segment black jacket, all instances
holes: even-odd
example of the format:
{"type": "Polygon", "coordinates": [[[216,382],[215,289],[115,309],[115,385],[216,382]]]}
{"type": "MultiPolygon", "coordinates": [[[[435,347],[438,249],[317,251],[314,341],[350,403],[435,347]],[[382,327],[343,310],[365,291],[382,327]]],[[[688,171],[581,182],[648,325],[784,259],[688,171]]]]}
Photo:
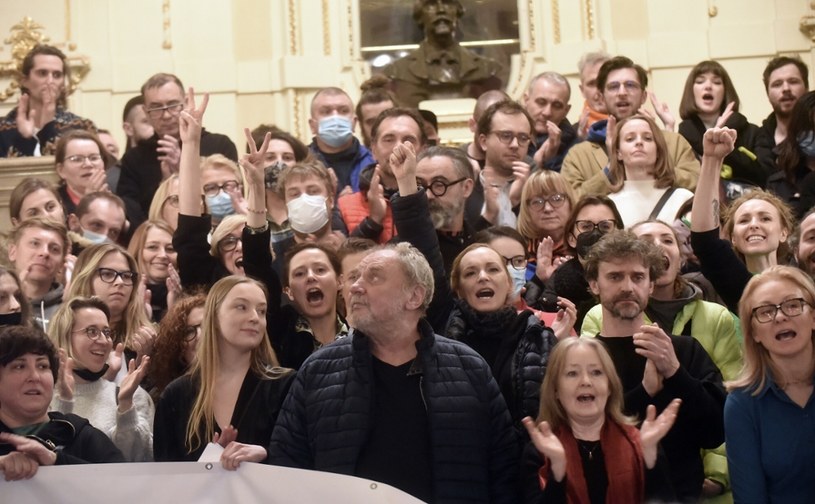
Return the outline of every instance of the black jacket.
{"type": "MultiPolygon", "coordinates": [[[[244,378],[234,409],[230,424],[237,429],[237,441],[244,443],[264,446],[268,444],[281,405],[292,382],[294,374],[290,371],[276,379],[268,379],[259,377],[250,370],[244,378]]],[[[203,452],[209,440],[202,440],[202,444],[194,451],[188,452],[186,445],[187,424],[200,386],[198,379],[185,375],[170,383],[163,392],[157,405],[154,426],[154,456],[156,461],[196,461],[203,452]]],[[[221,432],[216,423],[215,432],[221,432]]]]}
{"type": "MultiPolygon", "coordinates": [[[[558,125],[561,131],[560,144],[556,155],[536,168],[539,170],[547,169],[560,172],[563,161],[570,148],[581,141],[574,126],[565,118],[558,125]]],[[[533,158],[537,151],[548,138],[548,134],[537,136],[534,144],[530,143],[528,150],[528,156],[533,158]]],[[[535,169],[534,162],[531,167],[535,169]]]]}
{"type": "MultiPolygon", "coordinates": [[[[427,321],[419,321],[421,339],[416,343],[418,355],[410,372],[421,373],[421,388],[429,421],[435,497],[435,503],[462,502],[517,502],[518,449],[516,436],[506,406],[496,383],[483,359],[466,345],[435,335],[427,321]]],[[[369,339],[363,333],[354,331],[351,336],[319,350],[310,356],[298,372],[278,419],[269,449],[269,462],[277,465],[354,475],[361,450],[368,440],[372,411],[372,358],[369,339]]]]}
{"type": "MultiPolygon", "coordinates": [[[[35,439],[53,451],[57,453],[56,465],[94,463],[122,463],[127,462],[121,452],[103,432],[91,426],[87,419],[73,414],[65,414],[58,412],[48,412],[49,420],[36,434],[25,436],[35,439]]],[[[10,454],[14,449],[13,445],[0,443],[0,456],[10,454]]],[[[0,422],[0,432],[14,433],[8,426],[0,422]]]]}
{"type": "Polygon", "coordinates": [[[671,480],[679,500],[696,502],[700,496],[704,477],[703,461],[699,450],[716,448],[724,442],[724,429],[723,410],[726,397],[721,373],[699,342],[693,338],[685,336],[670,336],[680,367],[672,377],[664,379],[662,390],[653,397],[649,396],[641,383],[647,359],[634,353],[633,338],[597,337],[606,344],[625,391],[625,412],[645,419],[647,405],[654,404],[659,414],[676,397],[683,401],[675,423],[661,443],[671,468],[671,480]]]}
{"type": "Polygon", "coordinates": [[[179,213],[178,222],[178,227],[174,233],[172,242],[177,254],[178,270],[182,286],[185,290],[195,286],[203,286],[209,289],[216,282],[229,274],[221,260],[211,255],[207,237],[211,229],[211,217],[207,214],[200,216],[190,216],[179,213]]]}
{"type": "Polygon", "coordinates": [[[691,245],[699,261],[701,274],[709,281],[730,311],[738,314],[738,304],[744,290],[752,275],[745,265],[737,256],[730,241],[719,238],[719,228],[704,232],[691,232],[691,245]]]}
{"type": "MultiPolygon", "coordinates": [[[[157,152],[159,137],[155,135],[125,152],[121,162],[121,172],[116,192],[125,202],[126,213],[131,229],[137,228],[147,217],[153,196],[162,181],[162,174],[157,152]]],[[[229,138],[224,135],[211,133],[205,130],[201,133],[200,150],[200,156],[206,156],[217,154],[221,154],[236,162],[238,158],[236,147],[229,138]]]]}
{"type": "MultiPolygon", "coordinates": [[[[768,176],[772,173],[773,169],[771,165],[767,165],[766,161],[771,153],[772,146],[768,144],[765,136],[759,134],[761,128],[748,122],[742,114],[734,112],[725,125],[737,131],[737,137],[735,148],[724,160],[724,164],[732,168],[732,179],[749,182],[760,187],[765,187],[768,176]],[[765,160],[764,165],[761,160],[765,160]]],[[[697,115],[680,122],[678,132],[688,141],[697,156],[701,158],[703,151],[703,137],[707,128],[697,115]]]]}
{"type": "Polygon", "coordinates": [[[489,331],[485,324],[476,325],[472,317],[467,316],[468,310],[460,305],[464,301],[459,301],[459,306],[451,313],[445,336],[467,344],[477,350],[477,340],[500,339],[494,361],[489,362],[492,372],[498,383],[516,427],[521,428],[520,420],[526,416],[537,417],[540,406],[540,387],[545,376],[549,355],[557,341],[553,331],[542,323],[531,311],[527,310],[517,314],[509,325],[504,325],[504,331],[489,331]]]}

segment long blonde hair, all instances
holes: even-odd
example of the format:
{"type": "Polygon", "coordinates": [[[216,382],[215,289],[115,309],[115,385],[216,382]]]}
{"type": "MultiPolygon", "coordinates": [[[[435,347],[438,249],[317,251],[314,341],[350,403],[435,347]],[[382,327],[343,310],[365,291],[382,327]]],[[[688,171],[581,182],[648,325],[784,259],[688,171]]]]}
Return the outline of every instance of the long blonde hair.
{"type": "Polygon", "coordinates": [[[541,397],[539,414],[537,422],[547,421],[553,430],[571,426],[566,412],[557,396],[558,381],[564,370],[568,353],[572,348],[579,346],[588,346],[596,352],[604,372],[608,379],[609,396],[606,403],[605,410],[606,417],[621,425],[632,425],[636,424],[636,418],[627,416],[623,413],[624,397],[622,384],[612,360],[602,342],[594,338],[584,336],[567,338],[558,343],[550,355],[547,371],[541,387],[541,397]]]}
{"type": "Polygon", "coordinates": [[[96,276],[99,265],[108,254],[114,253],[121,254],[125,259],[130,270],[136,273],[127,305],[120,321],[112,329],[114,333],[113,344],[124,343],[126,348],[131,348],[131,334],[141,327],[150,325],[151,323],[147,316],[143,301],[139,295],[139,269],[134,258],[128,252],[118,245],[109,243],[90,245],[80,253],[75,264],[73,277],[68,291],[63,299],[71,299],[75,297],[90,297],[95,295],[93,288],[93,280],[96,276]]]}
{"type": "MultiPolygon", "coordinates": [[[[250,278],[231,275],[221,279],[213,285],[208,294],[204,309],[204,317],[202,323],[202,333],[197,352],[197,357],[187,374],[200,383],[195,401],[187,423],[186,436],[186,445],[190,454],[212,438],[215,432],[214,409],[214,386],[220,372],[221,359],[218,342],[222,335],[218,313],[224,299],[235,286],[242,284],[257,285],[268,299],[268,294],[262,283],[250,278]]],[[[280,367],[265,330],[260,344],[251,351],[250,371],[263,379],[277,379],[291,372],[291,370],[280,367]]]]}
{"type": "MultiPolygon", "coordinates": [[[[765,347],[757,342],[754,336],[752,311],[756,306],[753,297],[757,288],[769,281],[776,280],[789,282],[800,288],[803,293],[803,297],[810,306],[810,311],[815,310],[815,284],[807,274],[795,267],[783,266],[773,266],[768,268],[761,273],[752,277],[745,288],[739,303],[739,314],[744,342],[743,365],[739,374],[734,380],[724,383],[729,391],[736,389],[749,389],[752,395],[758,395],[766,385],[769,375],[779,378],[779,371],[765,347]]],[[[811,336],[815,343],[815,330],[811,336]]],[[[815,352],[813,352],[813,360],[815,363],[815,352]]]]}

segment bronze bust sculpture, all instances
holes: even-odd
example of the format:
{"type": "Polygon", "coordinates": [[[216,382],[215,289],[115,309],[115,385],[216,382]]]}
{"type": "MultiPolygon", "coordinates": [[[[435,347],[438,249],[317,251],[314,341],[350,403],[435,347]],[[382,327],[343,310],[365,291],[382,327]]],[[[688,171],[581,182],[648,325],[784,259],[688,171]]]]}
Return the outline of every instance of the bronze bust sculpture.
{"type": "Polygon", "coordinates": [[[498,62],[461,46],[455,38],[458,21],[465,12],[460,0],[415,0],[412,16],[426,36],[417,49],[382,69],[384,74],[392,80],[392,87],[401,105],[409,107],[417,107],[420,101],[429,99],[459,97],[477,97],[485,91],[493,89],[500,89],[502,84],[498,74],[502,67],[498,62]]]}

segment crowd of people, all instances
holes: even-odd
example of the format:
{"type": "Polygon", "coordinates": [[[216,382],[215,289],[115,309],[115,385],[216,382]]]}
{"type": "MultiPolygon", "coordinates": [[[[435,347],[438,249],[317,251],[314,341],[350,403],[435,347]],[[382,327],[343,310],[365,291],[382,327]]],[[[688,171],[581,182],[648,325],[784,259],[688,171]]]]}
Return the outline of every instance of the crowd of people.
{"type": "Polygon", "coordinates": [[[768,62],[763,78],[772,112],[758,127],[741,114],[735,84],[718,61],[702,61],[688,74],[679,111],[680,123],[648,87],[648,72],[626,56],[586,53],[578,64],[583,105],[576,125],[567,121],[572,93],[567,78],[550,70],[534,77],[518,101],[495,89],[479,96],[470,121],[472,143],[446,146],[432,112],[401,107],[382,76],[365,83],[356,107],[346,90],[330,87],[317,90],[310,105],[310,144],[271,124],[245,130],[245,155],[228,137],[202,128],[209,98],[167,72],[150,76],[122,113],[127,144],[122,155],[109,132],[65,109],[67,62],[58,48],[39,44],[24,58],[19,105],[0,121],[0,157],[53,155],[59,185],[27,177],[10,194],[11,231],[2,246],[0,277],[0,470],[7,480],[33,478],[39,466],[55,464],[197,460],[209,442],[222,445],[221,465],[231,471],[250,461],[345,474],[388,483],[426,502],[815,502],[815,282],[815,92],[808,92],[808,67],[798,59],[780,55],[768,62]]]}

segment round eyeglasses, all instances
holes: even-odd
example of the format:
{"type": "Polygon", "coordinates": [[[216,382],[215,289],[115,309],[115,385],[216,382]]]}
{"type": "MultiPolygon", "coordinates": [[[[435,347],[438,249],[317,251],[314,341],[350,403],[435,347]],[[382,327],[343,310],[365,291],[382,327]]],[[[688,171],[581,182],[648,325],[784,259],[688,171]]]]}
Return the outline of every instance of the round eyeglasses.
{"type": "Polygon", "coordinates": [[[529,199],[527,202],[531,209],[536,210],[542,210],[547,202],[554,208],[561,208],[567,200],[567,196],[562,193],[556,193],[548,197],[542,196],[529,199]]]}
{"type": "Polygon", "coordinates": [[[71,332],[75,334],[80,333],[84,333],[89,339],[93,341],[97,341],[101,338],[112,340],[112,332],[109,327],[105,327],[101,328],[94,326],[88,326],[88,327],[71,332]]]}
{"type": "Polygon", "coordinates": [[[441,197],[445,195],[449,187],[467,180],[467,177],[463,177],[451,182],[446,182],[441,179],[435,179],[428,184],[424,181],[420,179],[417,179],[418,184],[423,188],[430,191],[435,197],[441,197]]]}

